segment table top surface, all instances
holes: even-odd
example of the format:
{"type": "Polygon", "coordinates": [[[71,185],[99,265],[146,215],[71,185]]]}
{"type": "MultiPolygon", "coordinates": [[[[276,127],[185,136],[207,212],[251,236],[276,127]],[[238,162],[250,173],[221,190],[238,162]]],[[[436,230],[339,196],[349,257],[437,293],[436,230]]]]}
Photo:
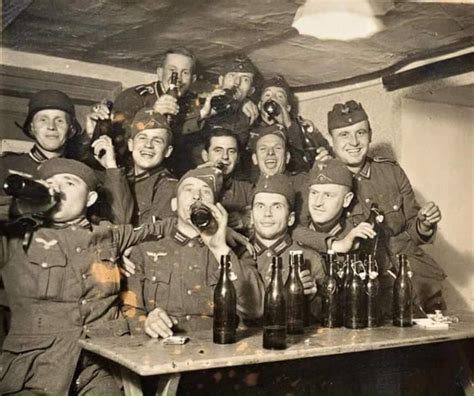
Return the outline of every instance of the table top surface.
{"type": "Polygon", "coordinates": [[[118,363],[143,376],[174,373],[231,366],[263,363],[305,358],[410,346],[474,338],[474,312],[457,315],[461,322],[452,325],[446,330],[432,330],[422,329],[415,326],[407,328],[397,328],[389,325],[371,329],[352,330],[343,328],[331,329],[311,327],[306,330],[304,335],[288,336],[287,340],[288,348],[284,350],[266,350],[262,348],[262,330],[254,328],[237,331],[237,342],[229,345],[217,345],[212,342],[212,331],[198,332],[190,335],[190,341],[184,345],[163,345],[161,341],[144,336],[127,336],[85,339],[79,341],[82,347],[118,363]]]}

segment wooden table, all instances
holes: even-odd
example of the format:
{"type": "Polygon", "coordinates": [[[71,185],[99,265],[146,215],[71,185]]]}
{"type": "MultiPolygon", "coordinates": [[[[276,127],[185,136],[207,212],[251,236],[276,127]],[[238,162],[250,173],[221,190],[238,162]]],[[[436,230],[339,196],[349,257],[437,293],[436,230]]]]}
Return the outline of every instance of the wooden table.
{"type": "Polygon", "coordinates": [[[129,380],[126,386],[126,392],[130,394],[140,394],[136,374],[141,376],[164,375],[161,379],[167,379],[161,387],[162,394],[172,394],[176,391],[180,373],[197,370],[274,362],[305,358],[310,358],[347,353],[405,347],[474,338],[474,313],[459,314],[460,323],[452,324],[448,330],[426,330],[415,327],[407,328],[397,328],[389,325],[373,329],[350,330],[344,328],[336,329],[314,328],[307,331],[304,335],[288,337],[288,348],[283,351],[270,351],[262,348],[262,335],[260,329],[246,329],[238,332],[238,341],[231,345],[217,345],[212,342],[212,332],[201,332],[191,335],[191,339],[186,345],[176,346],[163,345],[160,340],[151,339],[145,336],[136,337],[132,336],[88,339],[79,341],[82,347],[109,359],[121,365],[129,380]],[[136,373],[135,377],[129,372],[136,373]]]}

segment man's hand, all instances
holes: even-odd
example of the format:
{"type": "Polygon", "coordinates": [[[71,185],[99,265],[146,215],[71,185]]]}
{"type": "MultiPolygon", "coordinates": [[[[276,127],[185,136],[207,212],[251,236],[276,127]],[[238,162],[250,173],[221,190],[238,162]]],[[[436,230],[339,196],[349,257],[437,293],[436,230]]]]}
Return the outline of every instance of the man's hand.
{"type": "Polygon", "coordinates": [[[315,282],[311,275],[310,271],[306,269],[306,270],[301,271],[299,272],[300,278],[304,288],[304,294],[307,295],[312,295],[316,294],[317,290],[317,287],[315,282]]]}
{"type": "Polygon", "coordinates": [[[372,239],[377,235],[373,228],[373,225],[365,222],[362,222],[349,232],[343,239],[339,240],[333,242],[331,249],[332,250],[337,253],[347,253],[353,249],[358,247],[358,241],[356,241],[356,238],[367,239],[372,239]]]}
{"type": "Polygon", "coordinates": [[[200,120],[203,120],[208,118],[211,116],[215,115],[216,113],[211,107],[211,99],[216,96],[220,96],[225,94],[225,90],[221,88],[217,88],[211,92],[200,95],[201,97],[205,98],[205,101],[200,111],[200,120]]]}
{"type": "Polygon", "coordinates": [[[110,118],[110,112],[106,104],[107,100],[103,100],[103,101],[92,106],[91,111],[87,114],[86,118],[85,129],[88,136],[92,138],[93,133],[98,120],[105,120],[110,118]]]}
{"type": "Polygon", "coordinates": [[[99,139],[96,140],[90,145],[93,150],[95,159],[106,169],[110,169],[117,168],[117,166],[114,147],[112,141],[110,137],[105,135],[101,135],[99,139]]]}
{"type": "Polygon", "coordinates": [[[176,318],[168,316],[165,310],[160,308],[156,308],[149,313],[145,321],[145,333],[153,338],[158,338],[160,337],[165,338],[169,337],[173,335],[172,326],[179,324],[176,318]]]}
{"type": "Polygon", "coordinates": [[[315,158],[315,161],[326,161],[333,158],[332,157],[326,148],[321,146],[322,147],[318,147],[316,151],[317,154],[315,158]]]}
{"type": "Polygon", "coordinates": [[[438,206],[433,202],[428,202],[419,210],[418,215],[418,228],[419,232],[423,235],[432,235],[434,226],[440,221],[442,217],[441,212],[438,206]]]}
{"type": "Polygon", "coordinates": [[[155,111],[163,115],[169,115],[167,114],[175,115],[179,113],[179,107],[177,103],[177,99],[170,95],[166,94],[161,96],[160,96],[155,103],[153,107],[155,111]]]}
{"type": "Polygon", "coordinates": [[[120,272],[127,278],[135,274],[136,265],[127,257],[130,257],[133,247],[133,246],[126,249],[122,257],[122,261],[120,267],[120,272]]]}
{"type": "Polygon", "coordinates": [[[259,110],[257,106],[249,99],[247,99],[242,106],[241,110],[249,119],[249,125],[251,125],[255,122],[259,115],[259,110]]]}

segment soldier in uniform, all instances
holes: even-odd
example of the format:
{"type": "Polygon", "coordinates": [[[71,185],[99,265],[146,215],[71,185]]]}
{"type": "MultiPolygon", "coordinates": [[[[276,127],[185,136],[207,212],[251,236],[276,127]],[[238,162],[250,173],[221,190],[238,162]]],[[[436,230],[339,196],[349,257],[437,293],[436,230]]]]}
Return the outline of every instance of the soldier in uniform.
{"type": "Polygon", "coordinates": [[[324,277],[324,272],[321,257],[317,252],[309,248],[304,247],[297,241],[292,238],[290,231],[296,220],[294,211],[295,193],[291,181],[287,176],[280,174],[272,176],[262,176],[255,188],[251,214],[255,232],[253,242],[257,258],[257,265],[259,273],[266,286],[270,283],[272,256],[280,256],[284,258],[283,279],[286,280],[289,272],[288,257],[290,251],[295,250],[303,251],[307,269],[299,273],[307,296],[315,296],[317,289],[316,283],[321,283],[324,277]]]}
{"type": "Polygon", "coordinates": [[[286,128],[286,132],[288,147],[291,157],[287,167],[290,172],[308,172],[313,162],[316,155],[324,149],[329,153],[331,152],[330,146],[328,142],[309,120],[305,120],[296,114],[296,100],[285,78],[281,75],[277,75],[269,79],[266,79],[263,84],[258,105],[260,112],[260,125],[271,125],[278,123],[282,125],[286,128]],[[270,101],[276,102],[278,109],[278,115],[269,115],[265,110],[265,104],[270,101]]]}
{"type": "Polygon", "coordinates": [[[98,181],[93,171],[81,162],[69,159],[55,158],[42,163],[37,173],[50,187],[51,193],[60,197],[58,202],[49,213],[47,224],[25,234],[18,225],[10,227],[2,227],[3,238],[8,238],[7,242],[1,244],[0,257],[3,264],[2,273],[9,299],[12,315],[11,329],[3,345],[3,351],[0,357],[0,394],[122,394],[106,361],[92,354],[82,351],[77,341],[83,337],[121,335],[128,332],[127,322],[121,314],[118,302],[120,283],[120,275],[116,261],[126,248],[151,236],[158,238],[167,226],[162,223],[149,224],[135,231],[131,226],[91,225],[86,217],[86,210],[97,198],[96,188],[98,181]]]}
{"type": "Polygon", "coordinates": [[[441,219],[441,211],[435,203],[429,202],[421,207],[418,203],[410,183],[403,169],[392,159],[377,157],[372,158],[368,154],[372,133],[367,114],[361,105],[353,100],[342,104],[336,104],[328,114],[328,128],[334,153],[354,175],[354,189],[356,201],[349,213],[349,219],[355,227],[369,218],[371,203],[376,203],[383,212],[385,217],[382,225],[384,236],[384,246],[386,250],[386,262],[379,264],[383,270],[387,270],[391,263],[396,263],[396,254],[406,254],[414,273],[413,281],[418,301],[425,310],[429,311],[443,306],[442,291],[442,282],[446,275],[436,262],[420,248],[420,245],[433,242],[436,234],[436,225],[441,219]]]}
{"type": "Polygon", "coordinates": [[[217,283],[220,271],[218,264],[222,255],[230,254],[232,263],[232,277],[237,293],[237,302],[239,314],[245,317],[261,316],[261,301],[263,294],[263,286],[260,280],[253,261],[248,255],[239,260],[226,243],[226,234],[227,214],[221,203],[214,204],[222,185],[222,173],[217,168],[205,167],[188,171],[180,180],[172,204],[177,213],[177,218],[173,219],[173,230],[163,240],[146,242],[133,249],[131,259],[136,265],[136,273],[127,279],[127,284],[122,295],[125,313],[130,322],[131,331],[138,333],[144,332],[153,338],[170,336],[176,331],[191,331],[212,329],[213,301],[213,288],[217,283]],[[191,206],[197,202],[201,203],[211,210],[215,223],[214,231],[200,231],[190,222],[191,206]]]}
{"type": "Polygon", "coordinates": [[[241,232],[248,235],[249,227],[251,202],[253,194],[253,185],[249,182],[241,180],[236,180],[235,175],[236,166],[240,160],[241,147],[236,135],[228,129],[215,126],[206,136],[202,156],[203,161],[207,164],[217,166],[222,169],[223,177],[223,185],[219,199],[219,201],[224,207],[228,214],[228,226],[241,232]]]}
{"type": "MultiPolygon", "coordinates": [[[[121,182],[127,185],[121,196],[121,200],[129,203],[126,211],[129,215],[127,222],[137,225],[173,216],[170,203],[175,194],[177,181],[171,173],[164,165],[165,159],[169,157],[173,150],[171,129],[165,117],[151,108],[143,108],[136,114],[132,123],[127,127],[129,136],[128,147],[132,156],[133,166],[128,175],[122,174],[123,179],[128,178],[121,182]]],[[[105,153],[99,160],[105,168],[116,168],[117,166],[111,140],[107,136],[103,136],[94,143],[95,150],[105,149],[105,153]]],[[[121,191],[114,192],[114,185],[106,186],[115,195],[121,191]]]]}
{"type": "Polygon", "coordinates": [[[354,194],[352,190],[353,182],[353,175],[342,162],[336,159],[330,159],[323,162],[317,162],[308,175],[308,189],[305,198],[304,209],[308,211],[309,217],[309,227],[297,227],[293,232],[293,237],[322,253],[332,250],[337,253],[346,253],[358,247],[359,243],[357,238],[366,239],[375,237],[375,232],[372,225],[366,222],[362,222],[355,227],[347,220],[347,209],[353,200],[354,194]]]}

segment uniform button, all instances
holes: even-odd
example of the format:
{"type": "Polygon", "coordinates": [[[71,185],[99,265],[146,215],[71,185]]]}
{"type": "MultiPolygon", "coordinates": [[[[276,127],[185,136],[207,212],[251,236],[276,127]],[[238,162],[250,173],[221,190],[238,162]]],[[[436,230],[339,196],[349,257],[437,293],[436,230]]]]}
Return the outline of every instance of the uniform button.
{"type": "Polygon", "coordinates": [[[189,289],[185,292],[189,295],[192,295],[192,290],[189,290],[189,289]]]}
{"type": "Polygon", "coordinates": [[[157,277],[156,279],[156,276],[152,276],[152,279],[151,277],[152,281],[156,281],[157,277]]]}
{"type": "Polygon", "coordinates": [[[371,202],[370,201],[370,198],[366,198],[365,201],[367,203],[371,202]]]}
{"type": "Polygon", "coordinates": [[[189,270],[193,270],[193,267],[191,266],[188,267],[189,270]]]}
{"type": "Polygon", "coordinates": [[[194,243],[193,242],[189,242],[188,245],[188,247],[192,248],[193,246],[194,248],[194,243]]]}
{"type": "Polygon", "coordinates": [[[359,181],[363,180],[362,179],[360,176],[356,179],[359,181]]]}
{"type": "Polygon", "coordinates": [[[185,316],[186,320],[189,320],[187,321],[191,320],[191,315],[187,315],[185,316]]]}
{"type": "Polygon", "coordinates": [[[84,273],[81,275],[82,279],[86,279],[87,278],[87,274],[85,273],[84,273]]]}
{"type": "Polygon", "coordinates": [[[271,252],[268,252],[266,253],[267,257],[271,257],[272,256],[271,252]]]}
{"type": "Polygon", "coordinates": [[[81,253],[82,249],[79,247],[78,247],[74,250],[78,253],[81,253]]]}
{"type": "Polygon", "coordinates": [[[84,299],[80,299],[82,300],[80,301],[82,305],[85,305],[87,303],[87,299],[83,298],[84,299]]]}
{"type": "Polygon", "coordinates": [[[72,231],[76,231],[77,229],[77,227],[76,226],[72,226],[71,229],[72,231]]]}
{"type": "Polygon", "coordinates": [[[48,263],[44,262],[42,262],[41,265],[42,268],[47,268],[48,267],[48,263]]]}
{"type": "Polygon", "coordinates": [[[393,208],[394,210],[398,210],[399,206],[398,208],[398,205],[394,205],[393,208]]]}

